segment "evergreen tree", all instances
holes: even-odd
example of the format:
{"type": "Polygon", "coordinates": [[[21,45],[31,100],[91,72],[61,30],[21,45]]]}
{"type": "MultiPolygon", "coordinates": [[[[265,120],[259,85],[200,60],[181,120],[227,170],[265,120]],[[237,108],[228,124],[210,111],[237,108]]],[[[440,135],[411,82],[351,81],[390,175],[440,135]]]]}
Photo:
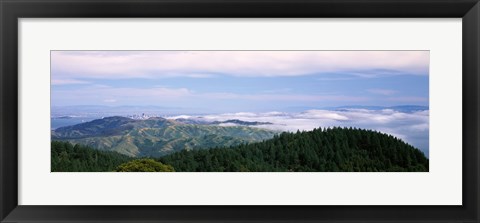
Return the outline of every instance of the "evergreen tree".
{"type": "Polygon", "coordinates": [[[136,159],[118,166],[116,170],[118,172],[174,172],[174,168],[172,166],[163,164],[152,159],[136,159]]]}
{"type": "Polygon", "coordinates": [[[391,171],[397,172],[412,171],[428,171],[428,160],[421,151],[402,141],[392,136],[375,131],[352,128],[342,128],[336,127],[327,129],[314,129],[314,131],[290,133],[285,132],[275,136],[272,139],[257,143],[245,144],[237,146],[204,150],[184,151],[158,158],[160,162],[173,166],[176,171],[197,172],[224,171],[232,172],[237,171],[279,172],[296,171],[317,171],[321,172],[328,171],[332,172],[356,171],[361,172],[380,171],[384,172],[391,171]]]}

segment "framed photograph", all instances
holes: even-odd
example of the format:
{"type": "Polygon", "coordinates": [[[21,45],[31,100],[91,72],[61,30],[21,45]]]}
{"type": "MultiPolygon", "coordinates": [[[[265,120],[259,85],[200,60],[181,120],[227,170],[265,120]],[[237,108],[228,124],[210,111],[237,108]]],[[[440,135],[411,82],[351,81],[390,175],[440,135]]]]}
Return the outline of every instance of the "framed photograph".
{"type": "Polygon", "coordinates": [[[6,1],[1,1],[1,103],[0,122],[1,222],[275,222],[479,222],[479,198],[478,106],[479,84],[479,23],[480,7],[477,0],[457,1],[322,1],[181,1],[100,1],[78,0],[50,1],[6,1]]]}

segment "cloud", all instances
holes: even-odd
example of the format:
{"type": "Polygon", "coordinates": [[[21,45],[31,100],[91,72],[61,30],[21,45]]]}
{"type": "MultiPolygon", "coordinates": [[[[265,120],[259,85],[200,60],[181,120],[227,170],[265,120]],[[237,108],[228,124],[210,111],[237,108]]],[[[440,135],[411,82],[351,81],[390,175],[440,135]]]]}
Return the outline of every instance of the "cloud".
{"type": "Polygon", "coordinates": [[[324,110],[309,110],[307,111],[302,113],[296,116],[298,117],[310,119],[324,119],[328,120],[345,121],[350,119],[347,116],[339,114],[340,113],[324,110]]]}
{"type": "Polygon", "coordinates": [[[264,93],[270,93],[268,94],[277,93],[283,93],[290,92],[294,89],[290,88],[282,88],[278,89],[274,89],[261,91],[264,93]]]}
{"type": "Polygon", "coordinates": [[[337,78],[329,77],[325,77],[321,78],[317,78],[318,81],[338,81],[351,80],[358,79],[358,77],[341,77],[337,78]]]}
{"type": "Polygon", "coordinates": [[[186,88],[167,88],[163,87],[145,88],[140,88],[122,87],[116,88],[103,85],[95,85],[83,88],[73,89],[52,89],[52,100],[53,104],[60,102],[64,102],[59,104],[65,104],[65,102],[72,102],[87,103],[94,104],[98,103],[102,104],[104,102],[111,103],[116,102],[124,104],[128,104],[140,102],[149,102],[149,104],[162,101],[174,101],[191,96],[193,92],[186,88]]]}
{"type": "Polygon", "coordinates": [[[118,101],[115,99],[105,99],[104,102],[109,103],[114,103],[118,101]]]}
{"type": "Polygon", "coordinates": [[[51,85],[64,85],[81,84],[89,84],[90,82],[80,80],[72,79],[52,79],[51,81],[51,85]]]}
{"type": "Polygon", "coordinates": [[[419,124],[411,125],[409,128],[413,131],[421,132],[424,131],[428,131],[429,127],[428,123],[423,123],[419,124]]]}
{"type": "Polygon", "coordinates": [[[186,77],[195,78],[211,78],[215,77],[215,75],[209,74],[208,74],[193,73],[185,75],[186,77]]]}
{"type": "Polygon", "coordinates": [[[428,97],[420,97],[407,96],[403,97],[391,97],[386,99],[387,101],[400,102],[406,102],[410,103],[417,102],[427,102],[429,101],[428,97]]]}
{"type": "Polygon", "coordinates": [[[182,102],[185,104],[190,104],[190,102],[220,102],[226,100],[238,100],[257,102],[270,102],[274,101],[279,102],[322,102],[329,101],[354,103],[367,101],[371,98],[360,96],[334,95],[297,94],[275,93],[251,94],[245,93],[245,94],[222,92],[196,92],[186,88],[175,88],[160,86],[149,88],[117,87],[113,87],[105,85],[89,85],[81,88],[57,89],[52,89],[52,101],[56,102],[60,101],[67,102],[72,102],[85,101],[81,103],[107,102],[112,103],[114,98],[118,102],[124,104],[132,103],[135,104],[139,103],[150,104],[162,104],[162,102],[182,102]]]}
{"type": "Polygon", "coordinates": [[[197,97],[208,99],[230,99],[260,101],[308,101],[312,102],[319,101],[339,101],[358,102],[367,101],[371,98],[360,96],[333,95],[323,95],[301,94],[277,94],[273,93],[267,94],[241,94],[222,92],[217,93],[210,93],[198,94],[197,97]]]}
{"type": "Polygon", "coordinates": [[[396,93],[397,93],[397,91],[388,89],[368,89],[367,91],[374,94],[386,95],[387,96],[392,95],[396,93]]]}
{"type": "Polygon", "coordinates": [[[360,77],[366,77],[403,74],[418,75],[428,75],[429,63],[429,51],[424,51],[52,51],[51,55],[52,61],[52,73],[54,78],[98,78],[109,79],[132,78],[161,78],[178,77],[209,78],[218,75],[246,76],[253,77],[292,76],[341,72],[360,77]]]}
{"type": "Polygon", "coordinates": [[[184,116],[166,117],[173,119],[179,117],[209,121],[225,121],[231,119],[237,119],[247,121],[269,122],[274,124],[268,125],[260,125],[255,127],[281,131],[287,131],[294,132],[298,130],[303,130],[308,131],[320,127],[324,128],[337,126],[346,127],[354,127],[375,130],[395,136],[420,149],[428,155],[429,137],[429,110],[410,112],[401,112],[390,109],[378,110],[356,109],[347,109],[342,111],[330,110],[312,110],[296,113],[276,112],[256,113],[248,112],[228,113],[215,115],[195,116],[184,116]]]}

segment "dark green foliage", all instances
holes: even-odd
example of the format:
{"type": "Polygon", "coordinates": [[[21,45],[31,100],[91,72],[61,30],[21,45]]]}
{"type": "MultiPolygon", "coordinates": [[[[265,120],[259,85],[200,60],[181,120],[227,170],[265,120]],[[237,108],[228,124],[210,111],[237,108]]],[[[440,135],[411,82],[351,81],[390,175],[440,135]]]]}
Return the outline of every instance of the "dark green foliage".
{"type": "Polygon", "coordinates": [[[52,172],[93,172],[116,171],[134,171],[138,172],[155,171],[210,172],[244,172],[248,171],[259,172],[285,172],[289,171],[304,172],[350,172],[354,171],[369,172],[384,171],[401,172],[428,171],[429,161],[421,151],[392,136],[374,131],[348,128],[334,128],[330,129],[317,129],[308,132],[284,133],[277,135],[272,139],[257,143],[228,147],[208,149],[183,150],[157,159],[160,163],[150,159],[134,159],[115,152],[102,151],[79,145],[73,145],[67,142],[52,141],[52,172]]]}
{"type": "Polygon", "coordinates": [[[163,164],[152,159],[137,159],[120,165],[116,170],[118,172],[173,172],[175,171],[173,167],[172,166],[163,164]]]}
{"type": "Polygon", "coordinates": [[[130,161],[133,158],[114,152],[94,150],[95,149],[77,144],[75,146],[68,142],[51,141],[51,172],[102,172],[115,171],[116,167],[123,163],[130,161]]]}
{"type": "Polygon", "coordinates": [[[399,172],[428,171],[429,161],[421,151],[392,136],[374,131],[351,128],[334,128],[330,129],[316,129],[312,131],[292,133],[283,133],[271,139],[262,142],[229,147],[202,150],[182,151],[158,158],[160,162],[173,166],[177,172],[234,172],[238,171],[269,172],[285,172],[289,171],[302,172],[349,172],[353,171],[358,172],[399,172]]]}

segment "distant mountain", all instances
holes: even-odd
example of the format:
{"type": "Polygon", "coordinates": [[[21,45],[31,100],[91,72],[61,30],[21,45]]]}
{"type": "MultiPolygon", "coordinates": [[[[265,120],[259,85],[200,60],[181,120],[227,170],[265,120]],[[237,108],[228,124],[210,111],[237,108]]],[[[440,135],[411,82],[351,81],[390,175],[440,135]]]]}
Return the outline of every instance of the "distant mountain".
{"type": "Polygon", "coordinates": [[[270,125],[274,124],[270,122],[260,122],[256,121],[252,122],[248,121],[244,121],[237,119],[231,119],[223,121],[209,121],[198,119],[182,118],[178,118],[174,120],[185,124],[205,125],[214,125],[227,124],[242,125],[246,126],[265,125],[270,125]]]}
{"type": "Polygon", "coordinates": [[[85,145],[102,150],[115,151],[133,157],[141,157],[146,156],[159,157],[177,151],[186,149],[187,150],[237,145],[249,142],[254,142],[272,138],[276,132],[257,128],[253,128],[242,126],[229,126],[201,125],[187,124],[158,117],[141,120],[132,119],[118,116],[114,116],[83,123],[71,126],[61,127],[52,131],[52,140],[68,141],[74,144],[80,144],[85,145]]]}
{"type": "Polygon", "coordinates": [[[376,106],[354,105],[347,105],[345,106],[331,106],[327,107],[313,106],[305,106],[287,107],[283,109],[286,112],[301,112],[309,110],[323,110],[340,111],[350,109],[358,109],[375,110],[379,110],[390,109],[395,110],[401,112],[409,113],[418,111],[429,110],[429,106],[409,105],[386,106],[376,106]]]}
{"type": "Polygon", "coordinates": [[[405,105],[401,106],[395,106],[389,107],[390,109],[402,112],[411,112],[420,111],[429,110],[429,107],[427,106],[422,106],[408,105],[405,105]]]}
{"type": "Polygon", "coordinates": [[[274,124],[270,122],[266,122],[250,121],[244,121],[236,119],[230,119],[232,120],[220,121],[215,121],[211,123],[216,125],[221,124],[226,124],[231,123],[229,124],[243,125],[247,126],[264,125],[269,125],[274,124]]]}
{"type": "Polygon", "coordinates": [[[204,125],[208,125],[212,123],[211,121],[202,120],[200,119],[184,118],[179,118],[175,119],[175,121],[186,124],[193,124],[204,125]]]}
{"type": "Polygon", "coordinates": [[[332,110],[337,110],[356,109],[376,110],[382,110],[389,109],[401,112],[409,113],[412,112],[420,111],[429,110],[429,106],[406,105],[394,106],[369,106],[351,105],[353,106],[349,106],[329,107],[323,109],[332,110]]]}
{"type": "Polygon", "coordinates": [[[267,125],[269,125],[274,124],[270,122],[246,121],[245,121],[237,119],[233,119],[222,121],[210,121],[198,119],[182,118],[178,118],[174,120],[185,124],[210,125],[230,124],[245,126],[267,125]]]}

